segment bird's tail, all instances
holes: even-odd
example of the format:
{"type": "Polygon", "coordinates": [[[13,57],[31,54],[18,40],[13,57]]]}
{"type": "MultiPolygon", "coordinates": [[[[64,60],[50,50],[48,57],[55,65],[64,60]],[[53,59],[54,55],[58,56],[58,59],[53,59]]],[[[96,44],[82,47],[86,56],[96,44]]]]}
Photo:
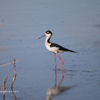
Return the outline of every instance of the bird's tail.
{"type": "Polygon", "coordinates": [[[77,53],[77,52],[72,50],[66,49],[66,51],[73,52],[73,53],[77,53]]]}
{"type": "Polygon", "coordinates": [[[69,52],[78,53],[76,51],[70,50],[69,51],[69,52]]]}

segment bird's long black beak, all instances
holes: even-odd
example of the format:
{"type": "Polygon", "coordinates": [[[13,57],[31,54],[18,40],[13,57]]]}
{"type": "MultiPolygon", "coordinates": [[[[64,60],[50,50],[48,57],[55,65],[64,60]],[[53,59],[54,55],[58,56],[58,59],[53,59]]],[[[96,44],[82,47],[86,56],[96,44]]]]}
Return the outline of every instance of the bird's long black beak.
{"type": "Polygon", "coordinates": [[[45,35],[42,36],[38,38],[39,39],[45,36],[45,35]]]}

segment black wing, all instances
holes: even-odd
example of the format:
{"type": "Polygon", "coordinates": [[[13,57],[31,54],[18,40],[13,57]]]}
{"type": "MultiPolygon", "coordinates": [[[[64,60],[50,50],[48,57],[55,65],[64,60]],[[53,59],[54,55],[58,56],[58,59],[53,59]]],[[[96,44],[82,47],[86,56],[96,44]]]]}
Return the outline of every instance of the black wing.
{"type": "Polygon", "coordinates": [[[75,51],[71,50],[70,50],[59,45],[55,43],[51,43],[50,47],[58,47],[59,49],[60,50],[67,51],[71,52],[76,53],[75,51]]]}

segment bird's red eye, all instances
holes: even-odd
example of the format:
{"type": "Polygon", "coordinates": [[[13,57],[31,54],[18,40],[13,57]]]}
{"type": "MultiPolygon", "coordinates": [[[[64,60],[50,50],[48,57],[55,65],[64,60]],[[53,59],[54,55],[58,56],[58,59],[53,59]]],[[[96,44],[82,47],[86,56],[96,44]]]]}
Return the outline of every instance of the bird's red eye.
{"type": "Polygon", "coordinates": [[[46,34],[49,34],[49,32],[46,32],[46,34]]]}

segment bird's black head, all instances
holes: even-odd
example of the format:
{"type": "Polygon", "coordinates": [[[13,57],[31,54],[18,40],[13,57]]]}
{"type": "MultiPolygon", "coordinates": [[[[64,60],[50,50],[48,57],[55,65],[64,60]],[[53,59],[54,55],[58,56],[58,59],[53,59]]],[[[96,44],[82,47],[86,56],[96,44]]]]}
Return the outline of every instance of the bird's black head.
{"type": "Polygon", "coordinates": [[[48,30],[44,33],[49,34],[53,35],[51,34],[53,33],[49,30],[48,30]]]}
{"type": "Polygon", "coordinates": [[[49,30],[48,30],[44,33],[46,34],[38,38],[39,39],[45,36],[49,37],[49,39],[52,35],[52,32],[49,30]]]}

